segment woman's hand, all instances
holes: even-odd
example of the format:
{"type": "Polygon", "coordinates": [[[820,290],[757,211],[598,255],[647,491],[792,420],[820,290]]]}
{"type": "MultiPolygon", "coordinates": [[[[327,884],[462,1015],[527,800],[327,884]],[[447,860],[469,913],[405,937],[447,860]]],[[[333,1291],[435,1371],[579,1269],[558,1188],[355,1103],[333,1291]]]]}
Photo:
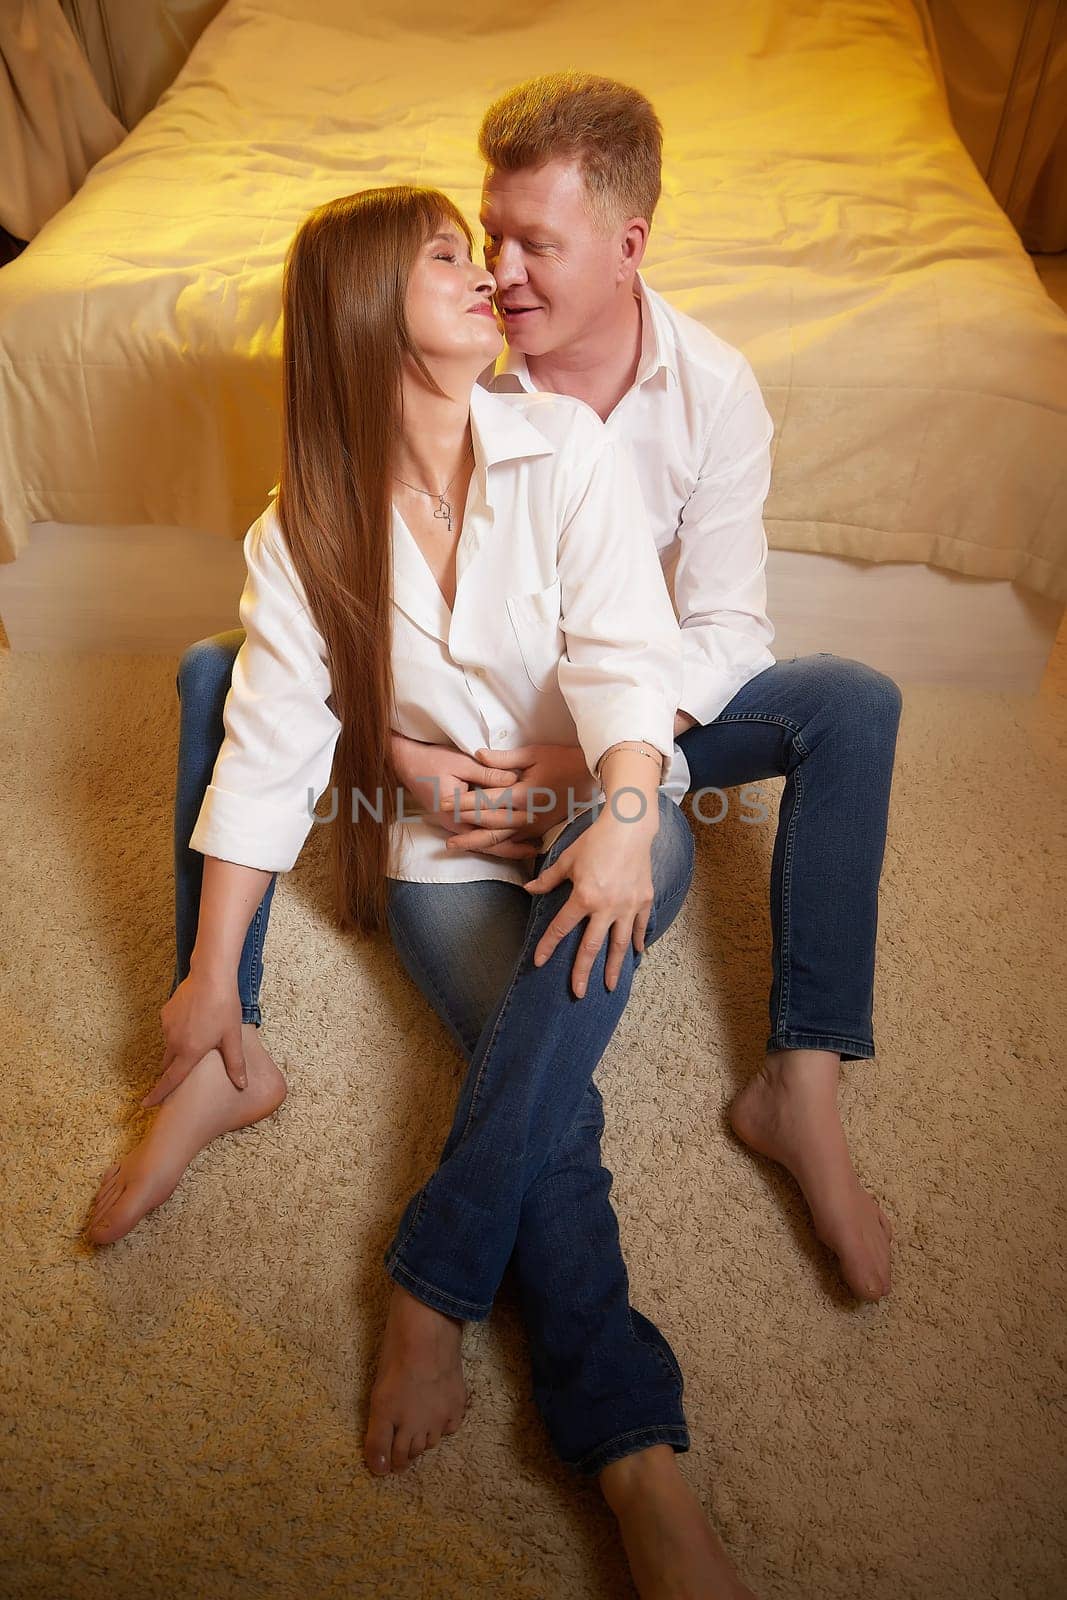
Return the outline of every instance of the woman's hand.
{"type": "Polygon", "coordinates": [[[246,1087],[247,1077],[242,1034],[242,1007],[235,981],[216,978],[213,974],[193,971],[181,982],[160,1011],[166,1045],[160,1078],[140,1103],[146,1109],[161,1104],[213,1047],[220,1050],[230,1079],[238,1089],[246,1087]]]}
{"type": "Polygon", "coordinates": [[[460,850],[515,859],[537,854],[537,841],[559,822],[572,820],[575,806],[592,800],[597,790],[580,746],[534,744],[506,751],[479,749],[475,756],[493,770],[491,783],[481,783],[482,794],[472,789],[457,802],[463,831],[454,832],[445,845],[449,851],[460,850]],[[520,774],[515,782],[505,767],[509,761],[520,774]]]}
{"type": "Polygon", "coordinates": [[[619,807],[623,821],[605,807],[594,823],[547,868],[524,886],[533,893],[545,893],[569,877],[573,884],[572,893],[548,926],[534,951],[534,964],[539,967],[549,960],[559,943],[585,918],[589,919],[572,968],[572,988],[578,999],[585,995],[589,974],[606,935],[611,935],[605,967],[605,985],[612,992],[618,981],[627,947],[632,940],[635,951],[643,953],[645,933],[653,901],[651,846],[659,826],[658,802],[654,798],[639,820],[624,820],[637,809],[632,800],[619,807]]]}
{"type": "Polygon", "coordinates": [[[422,809],[426,820],[451,833],[469,830],[469,820],[456,821],[456,797],[472,794],[475,786],[506,786],[517,782],[520,774],[515,769],[494,770],[451,747],[421,743],[394,732],[391,737],[391,751],[394,767],[402,785],[422,809]]]}

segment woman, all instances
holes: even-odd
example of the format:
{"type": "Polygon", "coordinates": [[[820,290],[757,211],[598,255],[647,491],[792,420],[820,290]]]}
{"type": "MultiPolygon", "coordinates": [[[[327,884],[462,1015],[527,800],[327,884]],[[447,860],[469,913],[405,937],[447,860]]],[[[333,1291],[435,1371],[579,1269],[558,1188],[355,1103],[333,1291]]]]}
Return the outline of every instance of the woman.
{"type": "Polygon", "coordinates": [[[283,281],[285,424],[279,497],[246,535],[245,633],[225,703],[225,735],[187,845],[205,857],[192,947],[179,893],[179,946],[164,1072],[150,1095],[169,1127],[105,1180],[87,1233],[99,1243],[121,1236],[144,1212],[146,1173],[162,1190],[194,1141],[270,1113],[281,1097],[256,1040],[263,926],[276,873],[292,867],[332,772],[331,818],[339,926],[372,931],[388,925],[406,968],[447,1022],[469,1065],[438,1168],[410,1201],[384,1259],[394,1283],[364,1448],[371,1471],[399,1470],[459,1425],[467,1400],[460,1353],[463,1322],[487,1317],[507,1264],[513,1260],[532,1350],[535,1396],[556,1451],[579,1472],[597,1477],[618,1518],[639,1591],[748,1595],[674,1462],[688,1446],[679,1366],[664,1336],[632,1306],[599,1146],[604,1112],[592,1075],[622,1013],[642,950],[669,926],[689,889],[694,845],[683,816],[658,788],[670,762],[681,669],[679,634],[632,470],[590,408],[566,396],[489,394],[474,381],[502,348],[489,273],[473,264],[465,220],[443,194],[399,187],[369,191],[319,207],[294,239],[283,281]],[[395,779],[394,737],[463,749],[578,742],[605,803],[557,823],[539,843],[532,879],[516,859],[451,850],[440,822],[443,797],[411,816],[395,779]]]}

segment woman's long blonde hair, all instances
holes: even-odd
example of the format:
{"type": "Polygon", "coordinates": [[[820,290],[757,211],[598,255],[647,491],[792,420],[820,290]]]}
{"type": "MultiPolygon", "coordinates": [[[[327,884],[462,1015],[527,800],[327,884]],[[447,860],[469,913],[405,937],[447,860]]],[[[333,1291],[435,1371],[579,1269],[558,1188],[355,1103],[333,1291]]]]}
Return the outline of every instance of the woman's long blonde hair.
{"type": "Polygon", "coordinates": [[[289,249],[283,276],[283,452],[277,510],[293,563],[304,585],[312,616],[326,644],[332,707],[341,724],[329,779],[337,795],[332,831],[336,916],[342,930],[378,931],[384,924],[391,824],[396,818],[396,776],[389,752],[393,710],[392,649],[391,475],[402,424],[402,369],[406,355],[435,393],[442,393],[410,339],[404,310],[409,274],[419,251],[445,221],[453,223],[472,246],[472,235],[461,213],[445,195],[433,189],[391,185],[328,201],[304,220],[289,249]],[[362,804],[352,807],[353,791],[360,791],[380,813],[380,821],[362,804]]]}

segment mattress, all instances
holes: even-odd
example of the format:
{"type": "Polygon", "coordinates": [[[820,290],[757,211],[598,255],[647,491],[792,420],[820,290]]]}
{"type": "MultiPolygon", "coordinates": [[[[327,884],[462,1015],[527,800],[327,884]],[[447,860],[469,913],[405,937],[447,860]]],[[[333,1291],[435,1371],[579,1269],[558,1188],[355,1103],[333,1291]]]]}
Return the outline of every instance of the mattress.
{"type": "Polygon", "coordinates": [[[775,422],[774,464],[764,519],[771,547],[879,561],[921,562],[971,576],[1015,581],[1055,600],[1067,600],[1067,324],[954,132],[916,0],[724,0],[711,9],[670,0],[652,7],[609,0],[547,0],[531,18],[496,0],[443,7],[428,0],[231,0],[204,32],[170,90],[0,277],[0,376],[5,423],[0,443],[0,560],[16,558],[33,523],[179,525],[237,539],[261,509],[279,468],[280,271],[288,242],[305,213],[328,197],[391,181],[441,186],[475,225],[481,176],[475,133],[488,100],[535,72],[580,66],[637,84],[652,98],[665,127],[664,189],[642,271],[650,284],[748,356],[775,422]]]}

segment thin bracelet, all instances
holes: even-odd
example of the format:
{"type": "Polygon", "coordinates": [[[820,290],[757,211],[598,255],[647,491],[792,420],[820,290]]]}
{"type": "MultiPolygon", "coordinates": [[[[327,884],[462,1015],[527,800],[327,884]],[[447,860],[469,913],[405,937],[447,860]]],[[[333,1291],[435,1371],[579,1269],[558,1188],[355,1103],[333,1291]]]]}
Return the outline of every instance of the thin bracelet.
{"type": "Polygon", "coordinates": [[[601,769],[608,756],[620,750],[631,750],[657,762],[660,767],[661,777],[663,768],[663,756],[658,750],[655,754],[636,743],[621,742],[607,749],[598,762],[594,776],[597,783],[601,783],[601,769]]]}

